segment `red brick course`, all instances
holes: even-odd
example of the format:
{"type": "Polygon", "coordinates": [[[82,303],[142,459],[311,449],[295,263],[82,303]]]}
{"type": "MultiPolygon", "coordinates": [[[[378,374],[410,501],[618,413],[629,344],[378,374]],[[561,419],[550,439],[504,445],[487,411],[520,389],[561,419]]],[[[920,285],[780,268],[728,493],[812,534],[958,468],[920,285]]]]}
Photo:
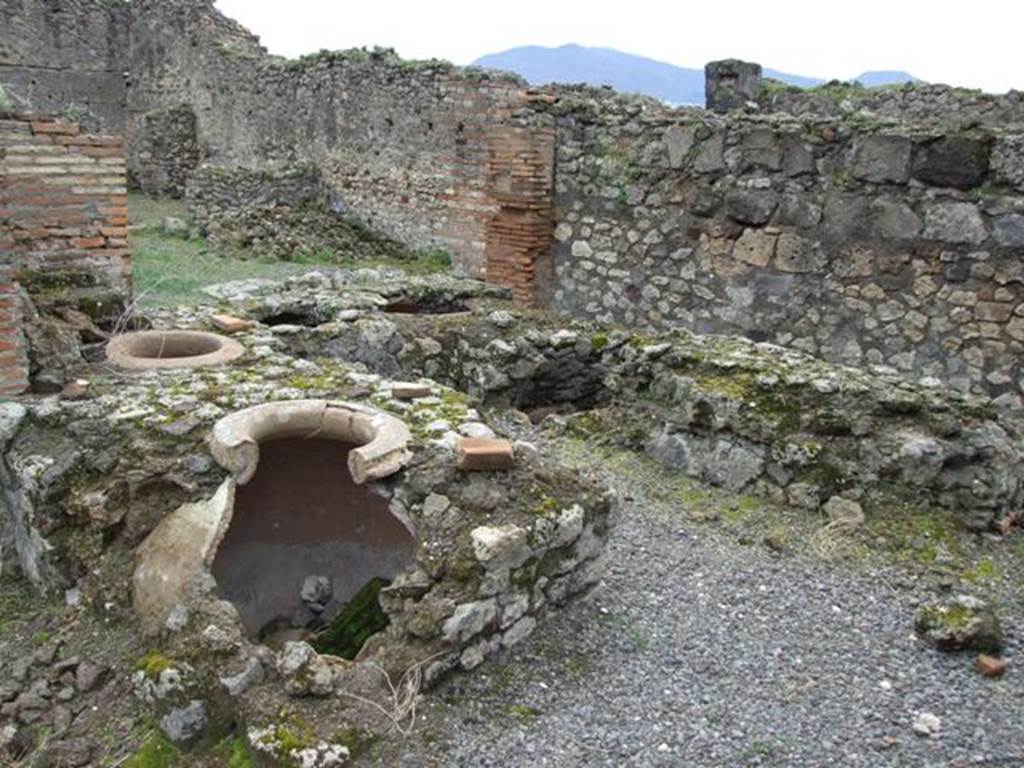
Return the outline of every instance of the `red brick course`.
{"type": "Polygon", "coordinates": [[[0,276],[0,393],[10,395],[24,390],[27,385],[27,367],[18,301],[14,301],[19,276],[31,290],[30,280],[51,274],[75,275],[76,294],[112,290],[126,296],[131,292],[131,270],[126,238],[127,215],[126,176],[121,137],[83,135],[77,124],[34,114],[0,113],[0,276]]]}

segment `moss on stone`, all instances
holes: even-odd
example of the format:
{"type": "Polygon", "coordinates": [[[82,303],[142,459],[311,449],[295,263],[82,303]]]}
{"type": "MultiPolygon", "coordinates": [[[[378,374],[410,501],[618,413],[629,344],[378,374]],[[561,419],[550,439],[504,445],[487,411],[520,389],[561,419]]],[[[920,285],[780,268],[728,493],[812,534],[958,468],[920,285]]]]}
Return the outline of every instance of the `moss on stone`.
{"type": "Polygon", "coordinates": [[[815,461],[800,469],[796,477],[802,482],[816,486],[830,493],[842,486],[846,478],[844,471],[827,459],[815,461]]]}
{"type": "Polygon", "coordinates": [[[448,559],[446,569],[447,573],[453,580],[463,583],[469,583],[478,578],[481,572],[479,564],[471,547],[467,544],[457,547],[448,559]]]}
{"type": "Polygon", "coordinates": [[[1002,580],[1002,571],[996,562],[990,557],[984,557],[972,566],[964,570],[961,575],[964,580],[973,584],[992,584],[1002,580]]]}
{"type": "Polygon", "coordinates": [[[158,650],[151,650],[136,661],[136,669],[144,673],[147,678],[156,681],[162,673],[173,666],[173,661],[158,650]]]}
{"type": "Polygon", "coordinates": [[[961,630],[967,628],[974,619],[976,615],[975,611],[959,605],[952,605],[948,606],[929,606],[921,609],[921,622],[929,626],[953,630],[961,630]]]}
{"type": "Polygon", "coordinates": [[[247,745],[242,737],[236,737],[230,741],[230,753],[228,756],[228,768],[253,768],[253,762],[247,745]]]}
{"type": "Polygon", "coordinates": [[[932,565],[944,555],[958,560],[964,555],[960,531],[948,514],[914,508],[907,504],[890,510],[885,516],[874,518],[867,523],[867,532],[882,540],[898,559],[915,561],[923,565],[932,565]]]}
{"type": "Polygon", "coordinates": [[[547,517],[555,514],[559,510],[560,506],[558,500],[551,496],[543,495],[531,511],[531,514],[538,517],[547,517]]]}
{"type": "Polygon", "coordinates": [[[380,735],[354,726],[347,726],[337,731],[332,737],[331,742],[347,748],[350,760],[355,760],[364,755],[380,740],[380,735]]]}
{"type": "Polygon", "coordinates": [[[361,588],[322,632],[318,634],[311,644],[318,653],[331,654],[351,661],[356,657],[368,638],[386,628],[390,623],[390,619],[380,606],[378,598],[381,589],[391,583],[381,578],[374,578],[361,588]]]}

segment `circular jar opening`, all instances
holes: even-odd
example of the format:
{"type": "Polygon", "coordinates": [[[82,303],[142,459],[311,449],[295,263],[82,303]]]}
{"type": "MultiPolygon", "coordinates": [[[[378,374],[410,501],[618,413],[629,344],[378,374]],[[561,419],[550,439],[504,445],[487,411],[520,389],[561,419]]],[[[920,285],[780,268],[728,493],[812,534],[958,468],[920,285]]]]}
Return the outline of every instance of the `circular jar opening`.
{"type": "Polygon", "coordinates": [[[232,361],[243,354],[244,349],[238,342],[218,334],[196,331],[162,330],[127,333],[117,336],[106,345],[107,360],[119,367],[131,370],[166,368],[185,368],[218,365],[232,361]]]}

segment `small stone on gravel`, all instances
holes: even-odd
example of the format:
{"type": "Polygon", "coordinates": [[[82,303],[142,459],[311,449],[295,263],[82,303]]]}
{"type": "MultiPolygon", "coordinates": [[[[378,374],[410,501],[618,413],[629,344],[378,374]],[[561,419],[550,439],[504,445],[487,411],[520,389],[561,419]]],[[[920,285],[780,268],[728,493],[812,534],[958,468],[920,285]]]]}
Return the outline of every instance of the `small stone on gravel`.
{"type": "Polygon", "coordinates": [[[928,712],[922,712],[915,717],[913,723],[913,729],[916,734],[923,736],[933,737],[938,736],[941,730],[941,719],[932,713],[928,712]]]}

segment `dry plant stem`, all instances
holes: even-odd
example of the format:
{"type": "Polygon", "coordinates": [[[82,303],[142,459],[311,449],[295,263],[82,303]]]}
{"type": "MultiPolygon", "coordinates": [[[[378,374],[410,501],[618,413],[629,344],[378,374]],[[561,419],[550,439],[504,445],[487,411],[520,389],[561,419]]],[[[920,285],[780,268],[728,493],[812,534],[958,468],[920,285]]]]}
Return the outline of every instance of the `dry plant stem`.
{"type": "Polygon", "coordinates": [[[400,733],[404,737],[408,737],[413,731],[416,719],[416,712],[422,681],[422,670],[425,665],[445,653],[437,653],[407,668],[396,685],[386,671],[375,662],[370,662],[370,666],[380,673],[388,688],[388,701],[383,704],[347,691],[341,691],[341,695],[370,707],[385,717],[390,723],[392,728],[400,733]]]}

